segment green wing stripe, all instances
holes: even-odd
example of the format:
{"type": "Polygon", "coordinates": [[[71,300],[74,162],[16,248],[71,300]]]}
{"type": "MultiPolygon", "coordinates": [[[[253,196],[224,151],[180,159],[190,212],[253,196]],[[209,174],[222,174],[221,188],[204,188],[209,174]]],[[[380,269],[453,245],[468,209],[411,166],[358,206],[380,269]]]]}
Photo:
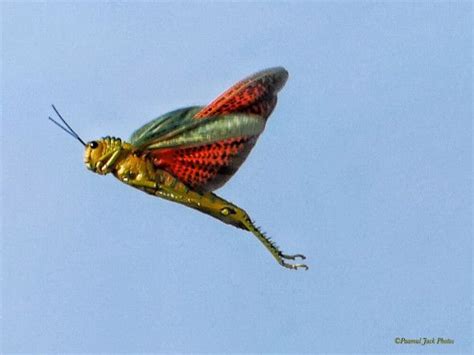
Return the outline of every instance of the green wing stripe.
{"type": "Polygon", "coordinates": [[[166,135],[182,126],[185,126],[194,121],[193,116],[204,106],[194,106],[192,107],[188,107],[169,112],[157,118],[146,124],[134,132],[130,138],[130,142],[137,147],[144,146],[157,139],[166,135]]]}
{"type": "Polygon", "coordinates": [[[205,118],[198,121],[194,120],[162,135],[145,145],[147,149],[169,148],[176,147],[196,146],[203,145],[226,139],[247,136],[257,136],[262,132],[265,126],[265,120],[260,116],[244,114],[232,114],[205,118]]]}

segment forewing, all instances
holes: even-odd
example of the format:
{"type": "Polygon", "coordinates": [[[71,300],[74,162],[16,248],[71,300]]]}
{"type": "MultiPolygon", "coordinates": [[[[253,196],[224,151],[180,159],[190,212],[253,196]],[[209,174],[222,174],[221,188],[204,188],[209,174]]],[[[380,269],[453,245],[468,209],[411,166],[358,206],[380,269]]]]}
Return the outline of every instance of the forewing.
{"type": "Polygon", "coordinates": [[[191,106],[193,107],[188,107],[169,112],[153,120],[136,130],[131,136],[130,141],[135,147],[144,147],[150,144],[154,141],[175,131],[195,121],[193,117],[203,106],[191,106]]]}
{"type": "Polygon", "coordinates": [[[228,114],[215,117],[211,117],[200,120],[194,120],[185,123],[173,130],[154,139],[146,144],[146,149],[151,150],[158,150],[166,148],[171,148],[194,147],[213,143],[231,138],[236,138],[252,136],[258,136],[263,130],[265,126],[265,121],[262,117],[254,115],[236,114],[228,114]]]}

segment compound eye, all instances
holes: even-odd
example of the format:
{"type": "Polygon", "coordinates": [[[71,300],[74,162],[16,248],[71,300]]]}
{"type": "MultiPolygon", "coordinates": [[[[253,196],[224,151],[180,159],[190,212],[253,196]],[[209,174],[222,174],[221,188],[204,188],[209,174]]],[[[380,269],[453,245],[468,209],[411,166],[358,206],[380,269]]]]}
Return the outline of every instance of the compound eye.
{"type": "Polygon", "coordinates": [[[98,143],[97,141],[93,141],[89,143],[89,147],[92,149],[94,149],[98,147],[98,143]]]}

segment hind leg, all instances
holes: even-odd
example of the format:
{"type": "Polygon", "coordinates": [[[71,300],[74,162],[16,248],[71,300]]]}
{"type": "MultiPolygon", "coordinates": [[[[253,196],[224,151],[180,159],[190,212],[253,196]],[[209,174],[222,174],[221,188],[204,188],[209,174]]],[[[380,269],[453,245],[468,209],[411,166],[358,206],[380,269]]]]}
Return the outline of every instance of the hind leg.
{"type": "Polygon", "coordinates": [[[218,200],[226,206],[220,208],[219,213],[225,218],[224,222],[227,224],[230,218],[231,224],[251,232],[264,246],[272,255],[278,263],[284,267],[295,270],[301,268],[308,269],[308,266],[304,264],[295,264],[289,263],[285,260],[293,260],[300,259],[304,260],[305,256],[301,254],[289,255],[283,253],[274,242],[261,231],[252,221],[246,212],[246,211],[216,196],[218,200]]]}
{"type": "Polygon", "coordinates": [[[135,187],[140,188],[149,193],[159,197],[191,207],[215,218],[223,222],[248,231],[252,233],[264,246],[271,254],[280,265],[286,268],[295,270],[300,269],[308,269],[307,265],[299,263],[293,264],[286,261],[290,260],[305,259],[305,256],[301,254],[289,255],[282,252],[277,245],[260,230],[252,221],[246,211],[216,195],[210,192],[202,193],[190,189],[180,182],[174,179],[168,181],[164,184],[160,184],[153,181],[136,180],[130,179],[123,182],[135,187]]]}
{"type": "Polygon", "coordinates": [[[251,232],[264,246],[271,254],[279,264],[286,268],[295,270],[301,268],[308,269],[307,265],[298,263],[294,264],[287,262],[289,260],[305,259],[305,256],[301,254],[289,255],[283,253],[274,242],[263,233],[252,221],[246,211],[211,192],[201,193],[191,190],[178,184],[172,188],[163,186],[157,190],[156,194],[173,201],[180,203],[198,210],[215,218],[223,222],[251,232]]]}

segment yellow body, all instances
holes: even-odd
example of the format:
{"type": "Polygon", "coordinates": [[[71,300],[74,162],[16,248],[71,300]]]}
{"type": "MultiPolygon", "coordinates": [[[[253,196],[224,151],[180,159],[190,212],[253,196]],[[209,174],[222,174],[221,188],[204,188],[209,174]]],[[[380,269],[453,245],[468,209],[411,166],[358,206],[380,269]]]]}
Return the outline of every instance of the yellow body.
{"type": "Polygon", "coordinates": [[[192,190],[166,171],[156,168],[148,157],[146,152],[139,151],[132,145],[117,138],[107,137],[101,140],[89,142],[86,146],[84,161],[88,169],[102,175],[111,173],[122,182],[153,195],[191,207],[218,219],[223,222],[248,231],[256,236],[270,252],[280,265],[290,269],[307,268],[305,264],[290,264],[284,260],[294,260],[298,258],[304,259],[304,255],[286,255],[281,252],[276,245],[255,226],[246,212],[242,209],[211,192],[200,192],[192,190]]]}

